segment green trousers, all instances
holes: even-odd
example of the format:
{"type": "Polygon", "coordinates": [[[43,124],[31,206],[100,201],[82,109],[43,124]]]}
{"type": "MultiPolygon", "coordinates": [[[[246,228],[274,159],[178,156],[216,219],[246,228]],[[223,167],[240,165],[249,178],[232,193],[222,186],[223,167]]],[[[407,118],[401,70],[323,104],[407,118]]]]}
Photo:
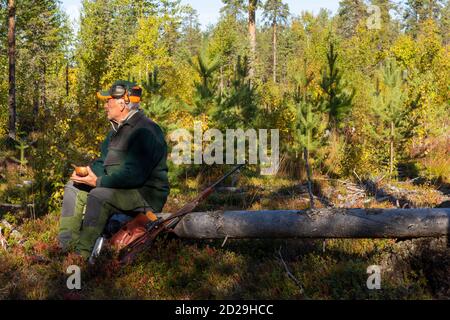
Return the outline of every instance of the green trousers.
{"type": "Polygon", "coordinates": [[[60,220],[59,236],[58,236],[61,247],[65,250],[73,250],[87,259],[90,255],[93,247],[97,238],[101,235],[109,217],[116,212],[121,212],[125,213],[139,211],[153,210],[142,197],[137,189],[117,189],[97,187],[98,188],[91,188],[87,186],[74,183],[71,181],[66,184],[64,194],[62,210],[60,220]]]}

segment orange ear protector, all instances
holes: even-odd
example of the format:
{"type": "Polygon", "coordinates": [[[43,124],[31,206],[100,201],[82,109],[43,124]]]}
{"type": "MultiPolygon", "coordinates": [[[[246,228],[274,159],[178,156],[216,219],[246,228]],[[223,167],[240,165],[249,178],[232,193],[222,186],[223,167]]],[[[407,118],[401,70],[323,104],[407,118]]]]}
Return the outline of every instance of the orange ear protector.
{"type": "Polygon", "coordinates": [[[131,90],[131,95],[128,96],[130,102],[137,103],[139,103],[141,99],[142,89],[142,88],[138,86],[133,86],[131,90]]]}
{"type": "MultiPolygon", "coordinates": [[[[111,96],[106,98],[111,98],[118,99],[123,98],[126,104],[129,104],[130,102],[135,103],[139,103],[141,99],[142,90],[143,89],[138,86],[136,86],[132,87],[130,91],[127,88],[127,87],[121,84],[117,84],[112,87],[110,91],[111,92],[111,96]]],[[[97,92],[97,96],[102,99],[106,99],[104,98],[106,97],[100,96],[97,92]]]]}

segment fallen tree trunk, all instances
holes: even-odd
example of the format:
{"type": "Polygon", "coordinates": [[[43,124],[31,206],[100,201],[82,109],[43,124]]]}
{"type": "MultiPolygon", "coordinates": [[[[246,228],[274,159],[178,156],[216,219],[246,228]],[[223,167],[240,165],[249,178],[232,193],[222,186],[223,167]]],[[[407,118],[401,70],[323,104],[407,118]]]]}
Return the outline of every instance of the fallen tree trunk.
{"type": "Polygon", "coordinates": [[[196,212],[189,214],[182,219],[173,231],[180,237],[196,239],[233,238],[411,238],[448,236],[450,232],[450,208],[396,209],[334,209],[319,209],[302,211],[294,210],[252,211],[228,211],[196,212]]]}

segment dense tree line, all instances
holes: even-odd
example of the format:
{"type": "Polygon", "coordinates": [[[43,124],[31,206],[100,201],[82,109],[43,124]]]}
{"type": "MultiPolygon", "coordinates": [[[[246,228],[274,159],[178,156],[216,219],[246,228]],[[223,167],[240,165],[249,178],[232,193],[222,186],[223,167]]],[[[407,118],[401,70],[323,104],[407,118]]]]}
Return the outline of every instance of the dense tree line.
{"type": "Polygon", "coordinates": [[[283,174],[293,177],[303,177],[302,154],[307,150],[314,173],[338,176],[385,174],[393,178],[404,173],[401,169],[407,167],[431,179],[449,180],[448,144],[449,126],[449,2],[437,0],[342,0],[335,16],[325,9],[314,15],[308,12],[293,13],[282,0],[224,0],[219,21],[202,31],[196,10],[178,0],[83,0],[77,34],[57,0],[33,1],[1,0],[0,5],[2,21],[0,28],[0,133],[6,146],[8,141],[31,145],[29,152],[34,177],[39,181],[42,195],[60,190],[71,163],[87,161],[98,154],[97,148],[108,128],[94,93],[120,77],[136,81],[146,88],[142,108],[168,131],[177,127],[193,128],[193,120],[200,120],[209,128],[280,128],[283,174]],[[262,13],[262,24],[256,25],[257,11],[262,13]]]}

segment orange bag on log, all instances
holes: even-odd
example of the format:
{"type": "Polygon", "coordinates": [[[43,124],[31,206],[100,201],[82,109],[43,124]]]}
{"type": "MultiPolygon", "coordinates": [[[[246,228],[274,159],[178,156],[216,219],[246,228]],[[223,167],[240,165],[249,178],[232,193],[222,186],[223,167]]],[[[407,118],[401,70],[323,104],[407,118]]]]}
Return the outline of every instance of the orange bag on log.
{"type": "Polygon", "coordinates": [[[131,243],[136,239],[142,236],[146,231],[146,225],[150,222],[157,220],[157,216],[153,212],[149,211],[145,214],[139,213],[136,217],[121,228],[118,232],[113,235],[109,241],[110,246],[117,250],[120,250],[126,246],[131,243]]]}

